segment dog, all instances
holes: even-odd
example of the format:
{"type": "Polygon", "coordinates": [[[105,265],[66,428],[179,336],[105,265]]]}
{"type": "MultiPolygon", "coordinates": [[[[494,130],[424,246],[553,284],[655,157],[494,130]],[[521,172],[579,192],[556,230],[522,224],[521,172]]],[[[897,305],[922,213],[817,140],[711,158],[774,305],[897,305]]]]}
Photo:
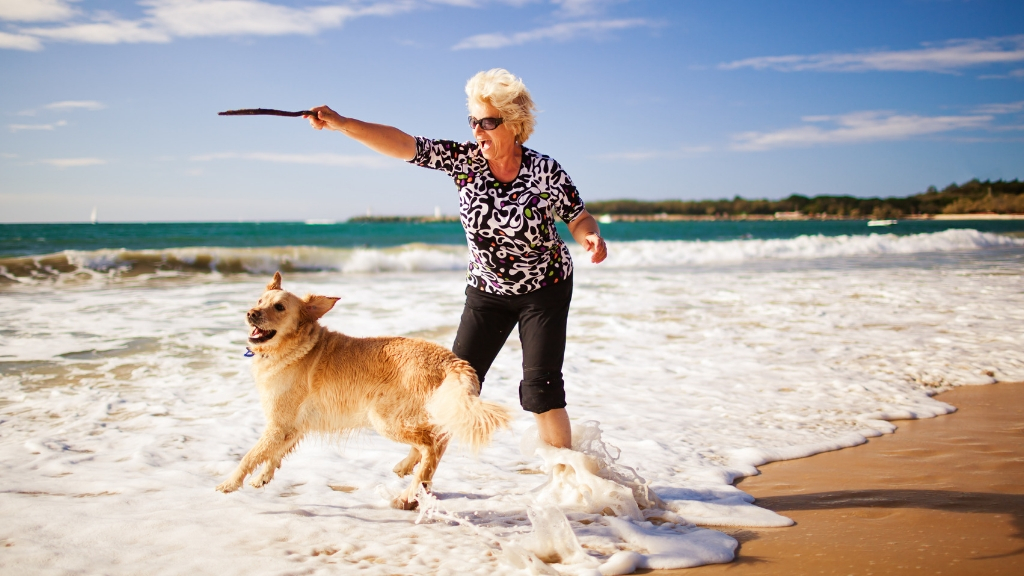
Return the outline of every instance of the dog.
{"type": "Polygon", "coordinates": [[[416,497],[421,486],[429,490],[433,476],[451,437],[477,451],[489,442],[496,429],[508,426],[512,416],[505,406],[479,399],[480,385],[473,367],[442,346],[426,341],[401,337],[354,338],[328,329],[317,321],[333,307],[339,298],[313,295],[301,298],[281,288],[281,274],[277,272],[254,307],[247,312],[246,319],[251,329],[248,340],[254,358],[252,367],[267,425],[258,442],[251,448],[228,479],[216,487],[225,494],[239,489],[247,476],[263,463],[262,471],[252,477],[250,484],[258,489],[272,480],[284,457],[308,434],[336,435],[370,426],[387,439],[412,446],[409,455],[393,469],[401,477],[414,474],[410,485],[390,504],[399,509],[411,510],[417,506],[416,497]]]}

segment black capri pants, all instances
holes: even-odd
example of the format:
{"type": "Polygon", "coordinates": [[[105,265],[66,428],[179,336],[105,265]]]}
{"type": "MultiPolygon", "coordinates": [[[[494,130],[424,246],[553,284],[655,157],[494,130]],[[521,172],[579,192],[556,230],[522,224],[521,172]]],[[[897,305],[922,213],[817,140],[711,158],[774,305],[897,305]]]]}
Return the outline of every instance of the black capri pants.
{"type": "Polygon", "coordinates": [[[470,363],[475,370],[482,385],[487,372],[514,327],[518,323],[523,355],[523,378],[519,387],[520,404],[526,410],[538,414],[566,406],[562,371],[566,339],[566,327],[573,286],[571,277],[527,294],[509,296],[487,293],[470,286],[466,287],[466,301],[453,349],[458,357],[470,363]]]}

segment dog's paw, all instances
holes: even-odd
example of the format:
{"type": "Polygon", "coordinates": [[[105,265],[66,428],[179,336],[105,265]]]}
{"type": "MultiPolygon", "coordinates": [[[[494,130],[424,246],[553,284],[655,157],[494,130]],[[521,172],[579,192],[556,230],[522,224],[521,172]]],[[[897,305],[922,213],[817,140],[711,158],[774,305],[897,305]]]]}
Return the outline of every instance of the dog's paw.
{"type": "Polygon", "coordinates": [[[274,470],[272,468],[268,470],[265,470],[260,474],[254,477],[250,481],[250,485],[255,488],[261,488],[270,482],[273,478],[274,474],[274,470]]]}
{"type": "Polygon", "coordinates": [[[393,472],[401,478],[407,476],[412,473],[415,466],[417,462],[408,463],[405,459],[393,468],[393,472]]]}
{"type": "Polygon", "coordinates": [[[402,497],[398,497],[391,501],[391,507],[400,510],[410,510],[408,511],[416,510],[418,506],[418,501],[414,499],[408,500],[402,497]]]}
{"type": "Polygon", "coordinates": [[[237,490],[241,486],[241,482],[231,479],[219,484],[216,488],[216,490],[225,493],[229,493],[237,490]]]}

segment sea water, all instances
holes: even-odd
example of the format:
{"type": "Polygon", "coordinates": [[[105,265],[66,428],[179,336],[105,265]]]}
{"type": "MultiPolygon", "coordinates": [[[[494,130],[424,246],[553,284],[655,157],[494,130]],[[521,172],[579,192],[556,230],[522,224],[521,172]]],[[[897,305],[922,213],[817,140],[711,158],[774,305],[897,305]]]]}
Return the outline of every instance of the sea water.
{"type": "MultiPolygon", "coordinates": [[[[614,224],[603,225],[611,256],[599,266],[573,247],[576,274],[564,373],[576,450],[556,450],[536,442],[532,416],[522,411],[478,456],[454,444],[440,465],[431,494],[422,494],[420,513],[391,510],[387,501],[407,484],[389,471],[408,450],[369,431],[346,440],[309,438],[290,456],[269,486],[225,495],[214,491],[263,431],[263,416],[247,364],[244,316],[275,269],[285,270],[285,289],[341,297],[323,324],[354,336],[403,335],[451,345],[462,308],[466,251],[457,224],[304,226],[300,224],[0,226],[0,477],[0,566],[5,572],[138,574],[348,573],[387,574],[622,574],[640,567],[668,568],[731,560],[736,543],[721,527],[786,526],[790,521],[758,506],[731,482],[763,463],[851,446],[898,428],[892,420],[938,416],[955,409],[931,396],[952,386],[1024,380],[1024,242],[1013,222],[901,223],[888,232],[870,234],[862,222],[614,224]]],[[[487,375],[483,397],[516,407],[521,351],[514,333],[487,375]]]]}

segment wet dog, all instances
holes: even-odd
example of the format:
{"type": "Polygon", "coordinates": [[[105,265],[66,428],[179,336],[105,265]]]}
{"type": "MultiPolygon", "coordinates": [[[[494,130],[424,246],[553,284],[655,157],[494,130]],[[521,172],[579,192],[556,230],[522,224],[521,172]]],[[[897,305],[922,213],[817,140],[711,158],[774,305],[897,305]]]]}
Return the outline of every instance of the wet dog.
{"type": "Polygon", "coordinates": [[[237,490],[247,476],[263,463],[265,467],[249,481],[253,487],[261,487],[271,481],[282,460],[306,434],[334,435],[370,426],[386,438],[412,446],[409,455],[393,469],[401,478],[412,473],[412,483],[391,505],[404,509],[416,508],[416,495],[422,485],[427,488],[451,437],[476,450],[488,443],[495,429],[507,426],[511,418],[508,408],[479,399],[480,384],[472,367],[441,346],[425,341],[400,337],[355,338],[326,329],[317,320],[333,308],[338,298],[315,295],[300,297],[281,289],[281,275],[277,272],[256,305],[247,312],[250,350],[255,354],[252,368],[266,420],[266,428],[256,445],[246,454],[230,477],[216,488],[225,493],[237,490]]]}

